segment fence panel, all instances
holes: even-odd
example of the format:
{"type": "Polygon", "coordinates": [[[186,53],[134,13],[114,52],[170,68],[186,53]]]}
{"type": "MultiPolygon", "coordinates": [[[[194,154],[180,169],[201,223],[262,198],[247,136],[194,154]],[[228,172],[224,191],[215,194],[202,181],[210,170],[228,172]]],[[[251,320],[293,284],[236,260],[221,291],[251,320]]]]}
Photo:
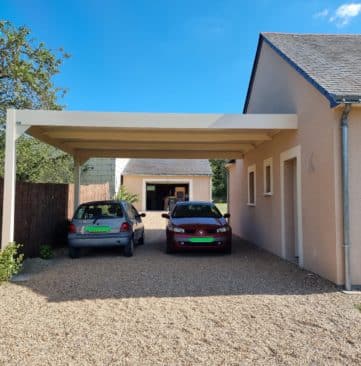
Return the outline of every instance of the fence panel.
{"type": "MultiPolygon", "coordinates": [[[[66,240],[66,220],[72,216],[73,212],[73,195],[74,189],[73,185],[62,184],[34,183],[29,183],[17,182],[16,187],[15,220],[15,241],[24,245],[24,254],[29,257],[37,256],[41,245],[46,244],[54,246],[65,244],[66,240]]],[[[81,186],[81,202],[96,200],[109,199],[109,184],[100,184],[98,185],[91,185],[81,186]]],[[[2,223],[3,181],[1,178],[0,183],[0,218],[2,223]]]]}

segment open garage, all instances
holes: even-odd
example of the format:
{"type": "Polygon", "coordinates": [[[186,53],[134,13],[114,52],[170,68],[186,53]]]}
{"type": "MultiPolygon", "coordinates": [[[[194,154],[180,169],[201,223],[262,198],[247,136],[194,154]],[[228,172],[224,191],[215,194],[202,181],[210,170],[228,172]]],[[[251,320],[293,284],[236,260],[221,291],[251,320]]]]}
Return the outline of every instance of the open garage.
{"type": "Polygon", "coordinates": [[[173,208],[176,201],[179,200],[185,201],[189,200],[189,183],[184,183],[180,182],[178,183],[156,182],[146,182],[146,211],[169,211],[173,208]]]}

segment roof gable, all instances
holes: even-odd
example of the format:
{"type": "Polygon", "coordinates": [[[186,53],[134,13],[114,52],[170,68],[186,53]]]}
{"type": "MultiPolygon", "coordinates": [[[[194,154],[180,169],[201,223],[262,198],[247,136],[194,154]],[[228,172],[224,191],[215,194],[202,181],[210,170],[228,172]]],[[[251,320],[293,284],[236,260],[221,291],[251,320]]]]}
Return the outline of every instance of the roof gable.
{"type": "Polygon", "coordinates": [[[329,100],[331,108],[341,103],[346,102],[360,103],[361,95],[361,35],[313,35],[270,33],[262,33],[259,38],[256,55],[253,67],[244,108],[244,113],[247,112],[250,96],[251,98],[252,89],[261,49],[263,42],[269,45],[273,50],[329,100]]]}

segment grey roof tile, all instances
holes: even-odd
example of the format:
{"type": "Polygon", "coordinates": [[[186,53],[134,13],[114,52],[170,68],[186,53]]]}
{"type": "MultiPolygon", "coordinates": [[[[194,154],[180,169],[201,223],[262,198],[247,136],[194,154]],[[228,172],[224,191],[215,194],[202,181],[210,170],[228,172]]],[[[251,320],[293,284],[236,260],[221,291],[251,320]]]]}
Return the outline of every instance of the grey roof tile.
{"type": "Polygon", "coordinates": [[[212,174],[209,161],[205,159],[134,159],[130,159],[123,172],[124,175],[184,175],[188,176],[195,175],[205,175],[209,176],[212,174]]]}
{"type": "Polygon", "coordinates": [[[262,36],[277,49],[282,53],[302,71],[309,80],[328,93],[337,102],[341,102],[344,98],[348,101],[353,101],[360,102],[361,94],[361,35],[350,35],[296,34],[270,33],[262,33],[262,36]]]}

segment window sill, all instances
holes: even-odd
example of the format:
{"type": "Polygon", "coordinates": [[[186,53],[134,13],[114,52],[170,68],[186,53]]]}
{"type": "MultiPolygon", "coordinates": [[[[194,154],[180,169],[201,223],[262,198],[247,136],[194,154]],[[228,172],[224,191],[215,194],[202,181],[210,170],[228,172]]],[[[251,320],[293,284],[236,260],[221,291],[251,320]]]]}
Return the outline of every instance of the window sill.
{"type": "Polygon", "coordinates": [[[266,192],[265,191],[264,196],[267,197],[273,196],[273,193],[271,192],[266,192]]]}
{"type": "Polygon", "coordinates": [[[247,206],[251,207],[255,207],[257,205],[254,203],[247,203],[247,206]]]}

